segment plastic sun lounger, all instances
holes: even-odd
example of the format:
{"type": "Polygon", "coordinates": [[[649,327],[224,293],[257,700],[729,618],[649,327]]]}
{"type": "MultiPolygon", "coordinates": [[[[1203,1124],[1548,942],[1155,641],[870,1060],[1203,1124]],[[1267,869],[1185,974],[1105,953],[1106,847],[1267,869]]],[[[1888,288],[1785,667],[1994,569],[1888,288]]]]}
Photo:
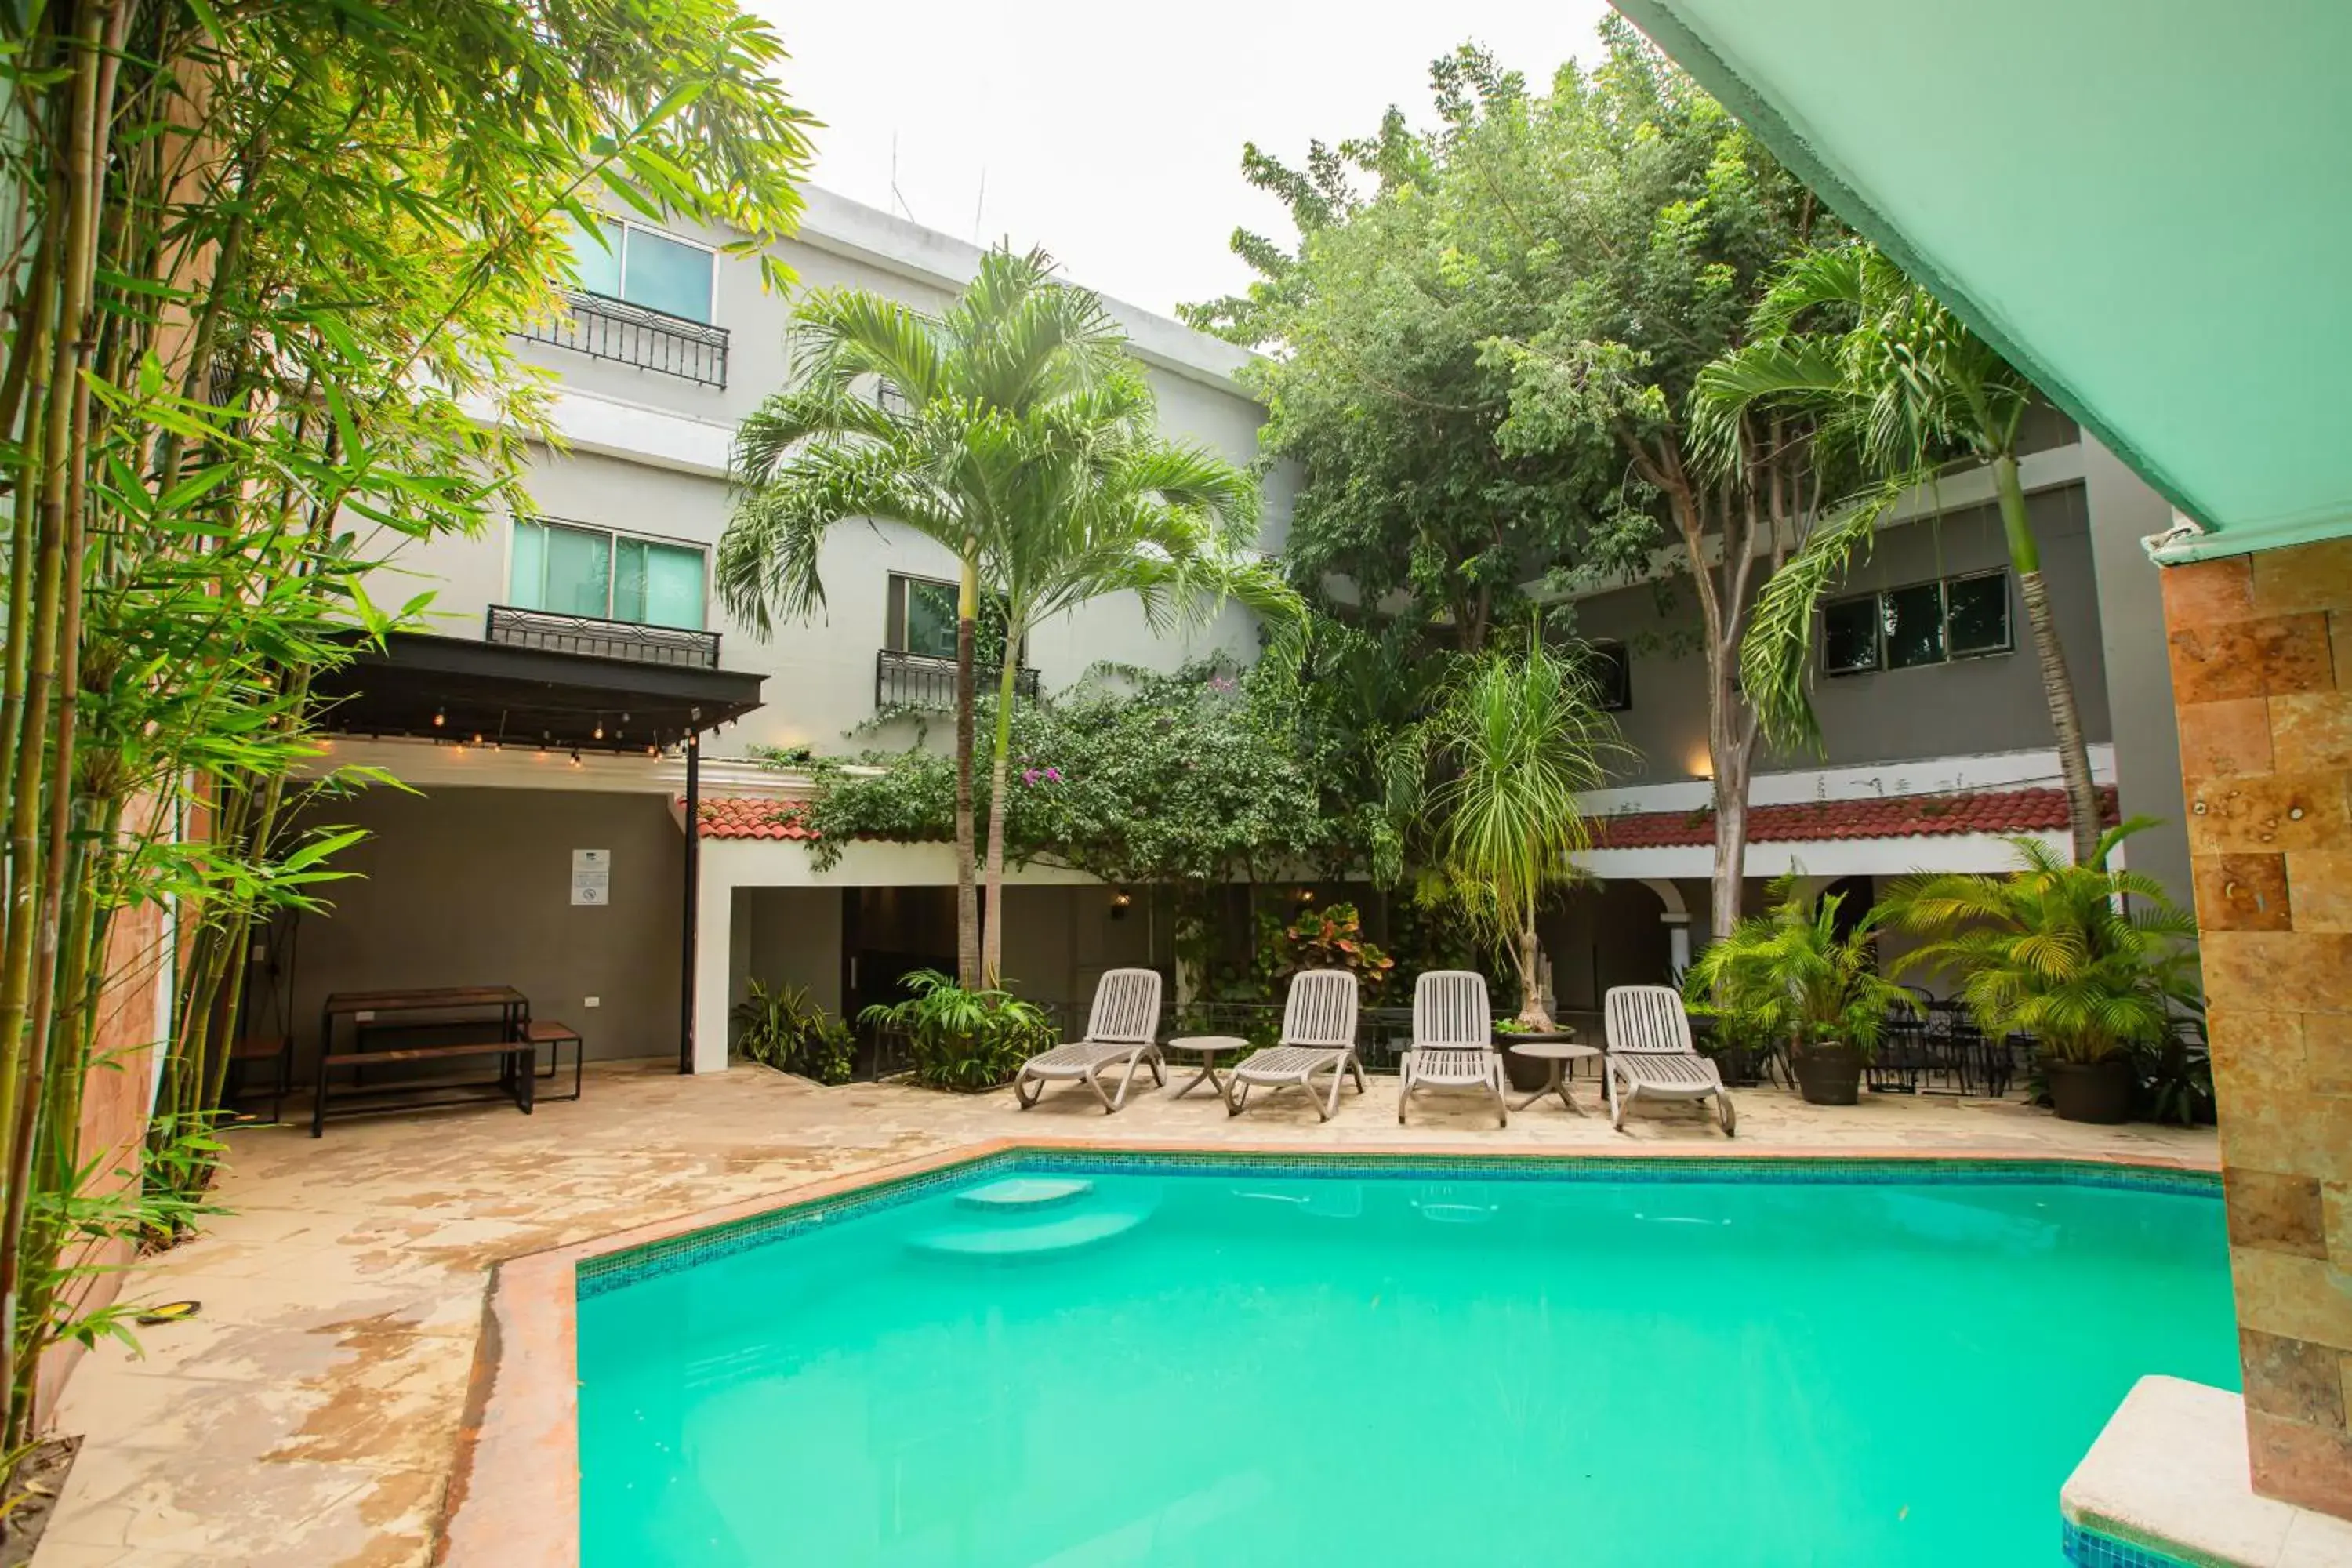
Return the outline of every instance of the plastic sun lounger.
{"type": "Polygon", "coordinates": [[[1716,1117],[1727,1137],[1735,1135],[1736,1113],[1715,1063],[1696,1052],[1680,994],[1667,986],[1625,986],[1608,989],[1604,1000],[1607,1048],[1604,1074],[1613,1128],[1622,1131],[1625,1110],[1639,1098],[1699,1101],[1714,1098],[1716,1117]]]}
{"type": "Polygon", "coordinates": [[[1294,1085],[1307,1089],[1322,1121],[1328,1121],[1336,1110],[1342,1083],[1351,1074],[1360,1095],[1366,1085],[1355,1046],[1359,995],[1357,976],[1344,970],[1301,971],[1289,983],[1280,1042],[1274,1047],[1248,1057],[1228,1075],[1225,1095],[1229,1117],[1245,1109],[1251,1086],[1271,1089],[1294,1085]],[[1318,1088],[1315,1076],[1328,1072],[1328,1089],[1318,1088]]]}
{"type": "Polygon", "coordinates": [[[1500,1126],[1508,1124],[1502,1054],[1494,1047],[1492,1018],[1486,979],[1475,972],[1431,971],[1421,975],[1415,986],[1412,1045],[1402,1059],[1398,1121],[1403,1125],[1412,1096],[1417,1089],[1464,1089],[1492,1094],[1500,1126]]]}
{"type": "Polygon", "coordinates": [[[1085,1038],[1055,1047],[1025,1061],[1013,1084],[1021,1110],[1034,1106],[1051,1081],[1078,1081],[1093,1090],[1108,1115],[1121,1109],[1139,1067],[1149,1066],[1155,1083],[1165,1086],[1164,1062],[1154,1035],[1160,1007],[1161,978],[1157,971],[1139,967],[1108,970],[1098,982],[1085,1038]],[[1104,1071],[1114,1067],[1122,1068],[1116,1095],[1107,1091],[1100,1079],[1104,1071]]]}

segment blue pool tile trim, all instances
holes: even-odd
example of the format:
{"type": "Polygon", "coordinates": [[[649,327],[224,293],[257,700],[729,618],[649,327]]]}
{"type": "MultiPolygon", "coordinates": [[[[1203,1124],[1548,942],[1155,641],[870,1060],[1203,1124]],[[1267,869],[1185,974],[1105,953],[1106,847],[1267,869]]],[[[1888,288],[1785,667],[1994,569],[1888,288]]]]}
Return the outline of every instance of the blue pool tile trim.
{"type": "Polygon", "coordinates": [[[2196,1568],[2190,1563],[2137,1543],[2110,1536],[2062,1518],[2062,1546],[2065,1562],[2074,1568],[2196,1568]]]}
{"type": "MultiPolygon", "coordinates": [[[[1296,1154],[1251,1152],[1012,1149],[995,1152],[670,1237],[583,1258],[576,1265],[575,1289],[579,1300],[765,1246],[843,1219],[887,1210],[982,1175],[1018,1172],[1058,1174],[1167,1172],[1318,1178],[1528,1182],[1763,1182],[1784,1184],[2045,1184],[2220,1197],[2221,1181],[2213,1173],[2051,1159],[1883,1159],[1501,1155],[1484,1157],[1403,1154],[1296,1154]]],[[[2118,1559],[2116,1568],[2142,1568],[2135,1560],[2118,1559]]],[[[2158,1568],[2172,1568],[2165,1559],[2147,1558],[2158,1568]]]]}

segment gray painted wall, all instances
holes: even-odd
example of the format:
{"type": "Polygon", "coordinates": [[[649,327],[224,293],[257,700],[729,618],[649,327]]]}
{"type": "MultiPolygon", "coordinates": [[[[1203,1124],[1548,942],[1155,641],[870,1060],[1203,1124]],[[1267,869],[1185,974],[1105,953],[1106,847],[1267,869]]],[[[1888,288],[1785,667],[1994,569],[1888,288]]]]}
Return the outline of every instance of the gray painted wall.
{"type": "MultiPolygon", "coordinates": [[[[2019,646],[2011,653],[1929,667],[1815,680],[1814,699],[1827,748],[1826,765],[1848,765],[2044,748],[2052,744],[2047,710],[2012,580],[2011,621],[2019,646]]],[[[1632,710],[1617,715],[1625,738],[1641,754],[1619,769],[1620,783],[1661,782],[1706,776],[1704,658],[1694,644],[1697,613],[1687,579],[1601,595],[1577,605],[1577,630],[1588,637],[1621,639],[1633,648],[1632,710]]],[[[2096,742],[2111,737],[2097,595],[2084,487],[2068,483],[2029,497],[2064,647],[2075,677],[2087,737],[2096,742]]],[[[1886,530],[1837,592],[1891,587],[2004,565],[2008,557],[1996,509],[1986,505],[1886,530]]],[[[1759,758],[1762,769],[1819,767],[1823,760],[1794,754],[1759,758]]]]}
{"type": "Polygon", "coordinates": [[[457,985],[512,984],[530,997],[534,1016],[566,1022],[581,1031],[590,1058],[674,1057],[678,1046],[682,836],[659,795],[453,787],[422,796],[383,788],[324,805],[313,819],[365,827],[373,836],[339,857],[336,866],[355,875],[325,889],[333,909],[302,920],[295,949],[293,1021],[300,1050],[313,1049],[321,1000],[335,991],[457,985]],[[613,868],[609,906],[579,907],[570,904],[570,855],[573,848],[609,848],[613,868]]]}
{"type": "Polygon", "coordinates": [[[2170,506],[2095,439],[2084,438],[2084,458],[2102,616],[2103,660],[2116,748],[2120,806],[2125,816],[2149,816],[2162,824],[2134,837],[2125,852],[2128,864],[2162,880],[2177,902],[2186,907],[2193,902],[2176,712],[2173,700],[2158,571],[2141,545],[2142,538],[2165,531],[2173,521],[2170,506]]]}

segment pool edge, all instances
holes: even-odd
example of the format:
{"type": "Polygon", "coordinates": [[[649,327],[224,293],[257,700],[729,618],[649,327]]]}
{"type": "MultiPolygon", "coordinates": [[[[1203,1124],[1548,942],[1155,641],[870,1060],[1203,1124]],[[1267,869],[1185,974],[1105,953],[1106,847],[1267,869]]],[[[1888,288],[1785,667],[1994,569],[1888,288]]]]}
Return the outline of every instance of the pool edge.
{"type": "Polygon", "coordinates": [[[1626,1152],[1503,1152],[1487,1145],[1373,1144],[1339,1151],[1303,1151],[1295,1143],[1200,1143],[1028,1137],[988,1140],[870,1167],[502,1261],[493,1268],[459,1448],[433,1562],[449,1568],[578,1568],[581,1554],[576,1341],[580,1265],[774,1215],[780,1231],[797,1216],[854,1194],[878,1194],[1031,1156],[1183,1157],[1200,1164],[1349,1164],[1644,1169],[1681,1165],[2029,1167],[2052,1173],[2210,1177],[2219,1183],[2219,1162],[2163,1155],[2023,1155],[2012,1150],[1910,1147],[1837,1150],[1716,1144],[1626,1152]]]}

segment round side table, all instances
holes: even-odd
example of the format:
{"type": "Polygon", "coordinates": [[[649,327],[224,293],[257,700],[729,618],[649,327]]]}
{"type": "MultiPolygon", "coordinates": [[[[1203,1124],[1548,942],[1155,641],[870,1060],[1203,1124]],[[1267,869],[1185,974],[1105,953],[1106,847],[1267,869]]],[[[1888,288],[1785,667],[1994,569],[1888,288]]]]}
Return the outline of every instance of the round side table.
{"type": "Polygon", "coordinates": [[[1602,1054],[1601,1047],[1558,1039],[1510,1040],[1506,1037],[1506,1048],[1514,1055],[1546,1063],[1548,1070],[1544,1087],[1524,1097],[1510,1109],[1523,1110],[1549,1095],[1557,1094],[1567,1109],[1582,1116],[1582,1108],[1576,1103],[1563,1071],[1574,1061],[1597,1058],[1602,1054]]]}
{"type": "Polygon", "coordinates": [[[1218,1053],[1244,1050],[1250,1043],[1244,1038],[1227,1037],[1190,1037],[1172,1038],[1166,1042],[1166,1048],[1176,1051],[1198,1052],[1202,1059],[1199,1074],[1184,1084],[1171,1098],[1181,1099],[1206,1081],[1220,1097],[1224,1093],[1224,1081],[1216,1072],[1215,1058],[1218,1053]]]}

